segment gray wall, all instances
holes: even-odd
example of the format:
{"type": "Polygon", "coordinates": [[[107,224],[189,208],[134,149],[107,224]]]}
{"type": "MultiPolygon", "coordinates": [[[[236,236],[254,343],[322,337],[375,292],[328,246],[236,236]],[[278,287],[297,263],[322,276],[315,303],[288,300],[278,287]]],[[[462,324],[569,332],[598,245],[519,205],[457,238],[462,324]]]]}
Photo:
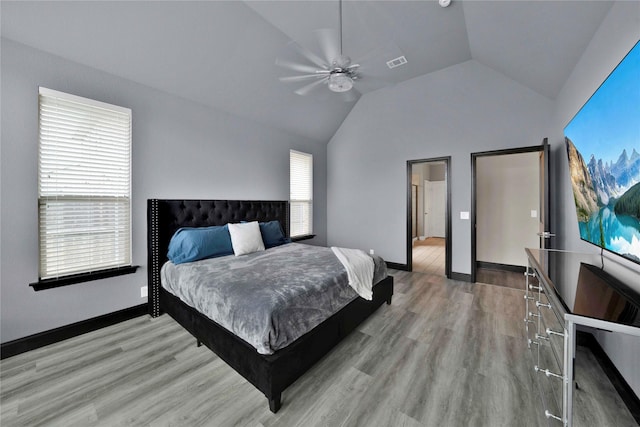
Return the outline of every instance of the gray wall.
{"type": "Polygon", "coordinates": [[[368,249],[372,248],[388,261],[406,264],[406,160],[451,156],[452,218],[452,272],[470,274],[470,220],[460,220],[460,211],[470,211],[471,195],[470,185],[471,181],[470,153],[483,151],[541,144],[543,137],[547,136],[553,105],[552,101],[474,60],[470,60],[452,67],[365,95],[361,98],[328,145],[328,240],[331,245],[368,249]]]}
{"type": "Polygon", "coordinates": [[[481,156],[476,159],[476,257],[478,261],[519,266],[527,266],[527,259],[524,248],[539,247],[539,215],[532,219],[531,210],[539,211],[540,152],[532,152],[497,156],[481,156]]]}
{"type": "Polygon", "coordinates": [[[140,287],[146,284],[146,198],[289,199],[289,148],[314,154],[314,231],[318,236],[312,243],[326,244],[326,145],[242,119],[42,52],[8,40],[2,39],[1,123],[1,248],[1,341],[5,342],[147,302],[140,298],[140,287]],[[38,85],[130,108],[133,112],[133,170],[132,177],[133,263],[142,266],[135,274],[36,292],[28,284],[38,279],[37,169],[38,85]]]}
{"type": "MultiPolygon", "coordinates": [[[[563,136],[563,128],[571,119],[632,47],[640,38],[640,2],[617,2],[612,8],[593,38],[559,94],[557,100],[550,139],[555,160],[558,215],[557,231],[558,235],[558,247],[570,250],[595,253],[599,252],[597,248],[580,240],[568,168],[568,164],[563,136]]],[[[611,359],[639,396],[640,393],[640,339],[611,334],[599,331],[596,335],[611,359]]],[[[619,257],[605,253],[605,269],[640,293],[640,267],[619,257]]]]}

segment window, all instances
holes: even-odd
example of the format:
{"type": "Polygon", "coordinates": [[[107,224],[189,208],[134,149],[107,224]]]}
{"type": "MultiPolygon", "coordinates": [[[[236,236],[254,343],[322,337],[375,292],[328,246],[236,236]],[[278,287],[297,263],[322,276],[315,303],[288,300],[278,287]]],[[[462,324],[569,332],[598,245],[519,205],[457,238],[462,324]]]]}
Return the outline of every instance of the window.
{"type": "Polygon", "coordinates": [[[290,150],[290,233],[291,237],[312,235],[313,190],[313,155],[300,152],[294,150],[290,150]]]}
{"type": "Polygon", "coordinates": [[[92,274],[108,270],[131,267],[131,110],[47,89],[39,88],[39,139],[38,184],[39,236],[40,260],[39,273],[40,281],[53,280],[72,276],[92,274]]]}

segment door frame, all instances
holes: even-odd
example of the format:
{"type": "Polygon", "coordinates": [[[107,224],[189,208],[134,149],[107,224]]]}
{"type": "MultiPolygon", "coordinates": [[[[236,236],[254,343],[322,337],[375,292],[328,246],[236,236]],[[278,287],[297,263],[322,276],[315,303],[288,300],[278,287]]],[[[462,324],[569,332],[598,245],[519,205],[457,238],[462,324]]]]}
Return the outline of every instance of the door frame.
{"type": "Polygon", "coordinates": [[[415,207],[414,204],[414,200],[412,199],[411,213],[412,217],[412,230],[414,221],[415,220],[415,228],[416,233],[415,237],[413,232],[411,236],[412,240],[419,237],[420,235],[418,232],[418,222],[419,224],[418,217],[418,192],[419,186],[412,184],[411,189],[413,198],[415,195],[415,207]],[[415,213],[415,218],[413,216],[415,213]]]}
{"type": "Polygon", "coordinates": [[[407,201],[406,210],[407,214],[406,241],[406,263],[407,271],[412,271],[412,176],[412,166],[415,164],[424,163],[443,162],[445,166],[446,198],[445,209],[445,275],[447,279],[451,277],[452,248],[451,235],[451,176],[450,172],[451,164],[451,156],[411,160],[407,160],[407,186],[406,193],[407,201]]]}
{"type": "Polygon", "coordinates": [[[527,153],[534,152],[541,152],[545,156],[544,161],[544,175],[546,179],[543,186],[540,190],[544,198],[544,209],[545,231],[549,231],[549,225],[550,221],[549,212],[549,205],[550,201],[549,192],[549,149],[548,138],[544,138],[541,145],[523,147],[499,150],[471,153],[471,178],[472,182],[471,189],[471,196],[472,200],[471,207],[471,283],[476,283],[477,265],[477,257],[476,238],[477,220],[476,216],[477,210],[476,206],[477,200],[477,169],[476,162],[478,157],[496,156],[527,153]]]}

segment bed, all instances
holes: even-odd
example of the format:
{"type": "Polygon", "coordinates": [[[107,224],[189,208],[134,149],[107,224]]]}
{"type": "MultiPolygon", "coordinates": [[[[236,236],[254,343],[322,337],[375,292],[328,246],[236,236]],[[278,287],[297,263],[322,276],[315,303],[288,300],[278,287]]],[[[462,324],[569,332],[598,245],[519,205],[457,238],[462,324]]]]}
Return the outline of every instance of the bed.
{"type": "Polygon", "coordinates": [[[154,318],[166,312],[196,338],[198,345],[204,344],[251,383],[267,397],[270,410],[275,413],[281,406],[283,391],[311,367],[380,306],[385,302],[390,305],[393,292],[393,276],[388,276],[374,285],[372,301],[358,297],[285,347],[278,349],[271,354],[261,354],[251,345],[163,288],[161,282],[161,269],[167,260],[167,250],[172,236],[180,227],[203,227],[250,221],[266,222],[278,219],[287,237],[289,233],[289,206],[287,201],[188,200],[170,200],[150,199],[148,203],[148,270],[149,312],[154,318]]]}

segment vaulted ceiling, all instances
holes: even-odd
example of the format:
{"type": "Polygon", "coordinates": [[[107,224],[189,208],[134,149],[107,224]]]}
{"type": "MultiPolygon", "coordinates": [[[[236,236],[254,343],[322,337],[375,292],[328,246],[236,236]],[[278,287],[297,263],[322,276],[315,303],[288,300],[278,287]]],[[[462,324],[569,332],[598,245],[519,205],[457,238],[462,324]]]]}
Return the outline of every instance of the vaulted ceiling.
{"type": "MultiPolygon", "coordinates": [[[[2,36],[62,57],[187,99],[325,143],[331,138],[355,104],[325,89],[301,97],[293,92],[305,83],[282,83],[278,77],[296,74],[276,65],[276,58],[289,58],[292,41],[319,55],[321,51],[314,30],[339,27],[338,0],[308,1],[128,1],[46,1],[40,2],[3,0],[0,4],[2,36]]],[[[361,65],[362,79],[354,85],[362,94],[474,59],[548,98],[554,99],[612,5],[612,1],[453,1],[444,9],[434,0],[355,1],[345,0],[343,6],[343,52],[361,65]],[[403,54],[408,63],[390,70],[385,62],[403,54]]]]}

